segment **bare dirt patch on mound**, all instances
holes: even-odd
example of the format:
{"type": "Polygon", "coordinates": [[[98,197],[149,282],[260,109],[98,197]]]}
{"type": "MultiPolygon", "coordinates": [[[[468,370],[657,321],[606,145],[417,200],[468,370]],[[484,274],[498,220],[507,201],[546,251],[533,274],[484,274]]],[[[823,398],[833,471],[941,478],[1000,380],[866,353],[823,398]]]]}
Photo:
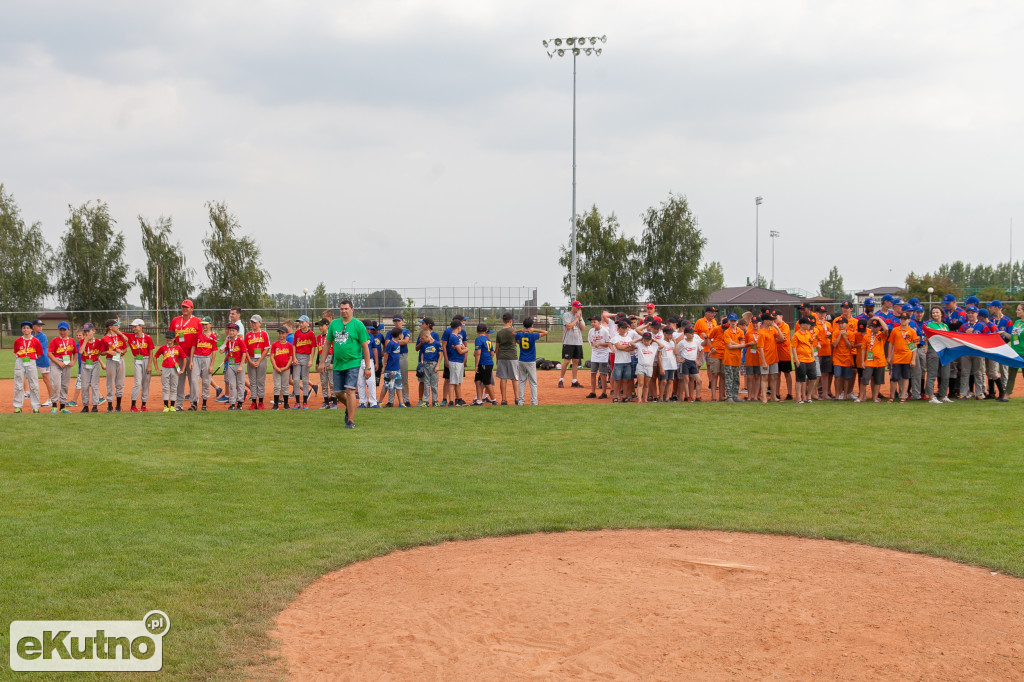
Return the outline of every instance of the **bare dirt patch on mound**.
{"type": "Polygon", "coordinates": [[[292,679],[411,679],[424,680],[560,679],[1020,679],[1024,678],[1024,585],[1022,580],[941,559],[839,542],[740,533],[651,530],[538,534],[446,543],[399,552],[351,565],[317,581],[278,617],[275,635],[292,679]]]}

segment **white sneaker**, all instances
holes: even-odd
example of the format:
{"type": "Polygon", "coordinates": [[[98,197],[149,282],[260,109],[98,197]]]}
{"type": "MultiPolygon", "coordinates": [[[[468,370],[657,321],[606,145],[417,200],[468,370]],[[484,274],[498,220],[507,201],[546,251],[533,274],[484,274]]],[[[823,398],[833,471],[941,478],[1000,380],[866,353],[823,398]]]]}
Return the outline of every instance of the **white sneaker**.
{"type": "Polygon", "coordinates": [[[941,402],[946,403],[952,403],[955,401],[953,401],[947,396],[946,396],[941,399],[941,402]]]}
{"type": "Polygon", "coordinates": [[[840,401],[844,401],[846,399],[846,395],[845,393],[841,393],[835,398],[840,401]]]}
{"type": "Polygon", "coordinates": [[[942,401],[941,401],[934,397],[932,397],[928,402],[931,404],[942,404],[942,401]]]}
{"type": "Polygon", "coordinates": [[[858,403],[860,403],[861,402],[859,398],[859,397],[854,396],[853,398],[853,402],[858,403]]]}

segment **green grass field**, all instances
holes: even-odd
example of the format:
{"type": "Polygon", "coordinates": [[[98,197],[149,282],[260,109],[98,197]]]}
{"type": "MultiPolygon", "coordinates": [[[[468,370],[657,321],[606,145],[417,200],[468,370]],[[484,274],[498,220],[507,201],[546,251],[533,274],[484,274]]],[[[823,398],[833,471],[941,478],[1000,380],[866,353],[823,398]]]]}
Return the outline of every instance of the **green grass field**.
{"type": "MultiPolygon", "coordinates": [[[[13,379],[14,371],[14,360],[13,351],[9,348],[0,350],[0,379],[13,379]]],[[[560,360],[561,344],[557,343],[537,343],[537,357],[552,360],[560,360]]],[[[133,376],[134,366],[129,355],[126,367],[126,376],[133,376]]],[[[467,369],[475,369],[475,365],[471,351],[467,359],[467,369]]],[[[416,354],[413,350],[410,359],[410,369],[416,369],[416,354]]],[[[590,360],[590,346],[584,343],[584,360],[590,360]]],[[[223,355],[218,354],[218,359],[223,360],[223,355]]],[[[268,374],[272,370],[268,366],[268,374]]],[[[106,375],[102,371],[100,375],[106,375]]]]}
{"type": "Polygon", "coordinates": [[[0,416],[5,439],[0,452],[0,614],[0,651],[8,650],[9,621],[19,619],[130,619],[156,608],[168,612],[173,626],[165,640],[164,675],[187,679],[240,678],[265,655],[274,617],[305,586],[329,570],[392,550],[450,539],[568,529],[672,527],[729,529],[848,540],[932,554],[1024,576],[1024,508],[1019,501],[1024,459],[1018,432],[999,426],[1023,415],[1020,405],[972,404],[933,410],[926,406],[858,405],[830,405],[599,405],[504,409],[360,411],[355,432],[342,430],[342,412],[162,414],[141,420],[131,415],[0,416]]]}

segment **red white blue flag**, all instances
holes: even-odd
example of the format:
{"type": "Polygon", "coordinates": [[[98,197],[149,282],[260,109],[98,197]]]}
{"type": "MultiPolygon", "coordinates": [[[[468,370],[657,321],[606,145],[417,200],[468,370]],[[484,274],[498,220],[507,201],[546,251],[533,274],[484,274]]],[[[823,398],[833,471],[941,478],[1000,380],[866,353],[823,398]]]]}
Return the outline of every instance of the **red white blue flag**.
{"type": "Polygon", "coordinates": [[[936,351],[942,365],[947,365],[960,357],[969,356],[977,356],[1009,366],[1024,369],[1024,359],[1019,355],[996,333],[978,334],[969,334],[932,329],[926,327],[925,331],[932,349],[936,351]]]}

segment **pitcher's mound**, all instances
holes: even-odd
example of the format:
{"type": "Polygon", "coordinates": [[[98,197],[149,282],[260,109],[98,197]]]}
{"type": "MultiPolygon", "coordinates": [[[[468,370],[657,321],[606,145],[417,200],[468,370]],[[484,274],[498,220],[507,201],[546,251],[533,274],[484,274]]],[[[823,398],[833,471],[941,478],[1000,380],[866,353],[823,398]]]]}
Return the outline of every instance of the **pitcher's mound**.
{"type": "Polygon", "coordinates": [[[539,534],[448,543],[398,552],[349,566],[317,581],[278,617],[276,636],[291,675],[296,679],[487,680],[541,678],[624,679],[810,679],[1024,679],[1024,581],[941,559],[837,542],[740,533],[654,530],[539,534]]]}

